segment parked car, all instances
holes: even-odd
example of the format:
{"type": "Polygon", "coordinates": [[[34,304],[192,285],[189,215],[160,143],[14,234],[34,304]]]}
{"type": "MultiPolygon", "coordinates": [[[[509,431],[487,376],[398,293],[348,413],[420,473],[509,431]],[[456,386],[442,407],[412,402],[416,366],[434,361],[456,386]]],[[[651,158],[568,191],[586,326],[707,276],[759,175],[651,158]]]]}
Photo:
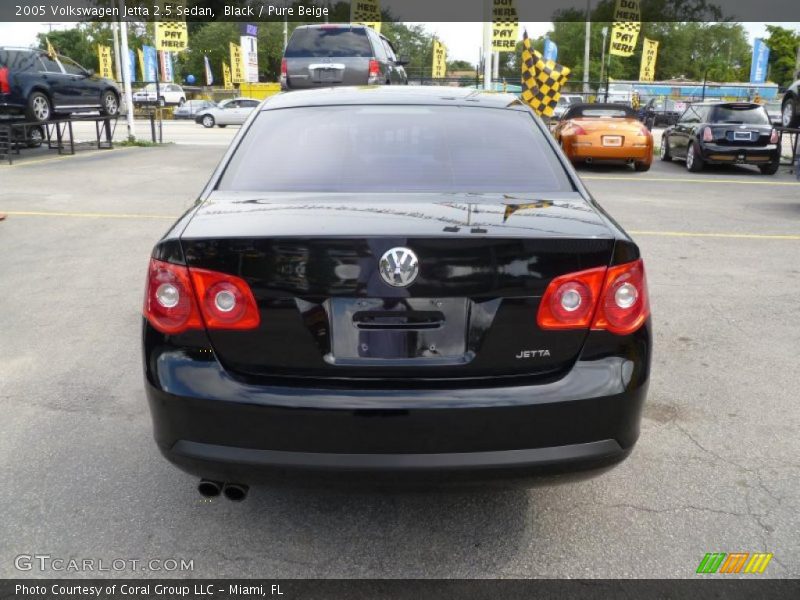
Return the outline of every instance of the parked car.
{"type": "Polygon", "coordinates": [[[757,165],[763,174],[773,174],[778,171],[780,159],[780,137],[778,131],[774,129],[764,106],[750,102],[725,102],[713,101],[690,105],[682,115],[677,124],[665,130],[662,136],[660,156],[663,161],[670,161],[674,158],[685,160],[687,170],[695,172],[702,170],[705,164],[746,164],[757,165]]]}
{"type": "Polygon", "coordinates": [[[395,49],[386,37],[365,26],[347,24],[327,25],[304,25],[296,28],[288,42],[281,65],[281,89],[288,90],[339,85],[362,85],[407,84],[408,80],[404,67],[409,61],[397,57],[395,49]]]}
{"type": "Polygon", "coordinates": [[[119,113],[120,93],[115,83],[95,75],[65,56],[58,55],[50,56],[41,50],[0,47],[0,114],[11,115],[24,115],[29,121],[44,122],[59,114],[68,114],[98,110],[103,114],[113,116],[119,113]]]}
{"type": "Polygon", "coordinates": [[[255,99],[241,97],[222,101],[216,106],[199,111],[195,116],[195,122],[209,128],[216,126],[223,128],[229,125],[242,125],[250,115],[255,108],[260,104],[260,101],[255,99]]]}
{"type": "Polygon", "coordinates": [[[208,100],[189,100],[182,105],[174,109],[173,114],[173,119],[195,119],[198,114],[206,110],[213,108],[217,106],[215,102],[208,100]]]}
{"type": "Polygon", "coordinates": [[[800,127],[800,79],[792,84],[787,90],[782,101],[782,123],[783,127],[796,128],[800,127]]]}
{"type": "Polygon", "coordinates": [[[605,160],[624,161],[633,165],[636,171],[648,171],[651,165],[653,152],[653,140],[651,132],[638,118],[637,112],[628,106],[620,104],[573,104],[564,114],[554,130],[555,138],[570,161],[588,163],[605,160]]]}
{"type": "Polygon", "coordinates": [[[767,111],[770,121],[774,125],[781,126],[783,117],[782,110],[782,102],[779,100],[772,100],[765,103],[764,106],[767,111]]]}
{"type": "Polygon", "coordinates": [[[133,101],[134,105],[144,105],[148,104],[153,105],[157,104],[161,106],[182,106],[186,101],[186,95],[183,89],[180,85],[165,82],[158,85],[158,90],[155,83],[148,84],[143,88],[137,91],[133,95],[133,101]]]}
{"type": "Polygon", "coordinates": [[[514,96],[456,87],[350,87],[276,95],[261,105],[215,171],[194,207],[155,245],[149,266],[143,313],[143,366],[156,443],[168,460],[201,479],[199,492],[242,500],[250,483],[295,475],[306,481],[326,472],[339,480],[356,471],[375,479],[423,478],[531,476],[546,470],[594,473],[628,456],[636,442],[649,379],[651,323],[644,267],[637,245],[591,197],[539,118],[514,96]]]}
{"type": "Polygon", "coordinates": [[[45,141],[45,128],[41,125],[32,125],[19,118],[2,118],[0,121],[0,148],[5,148],[7,143],[16,148],[29,147],[27,148],[39,148],[45,141]]]}
{"type": "Polygon", "coordinates": [[[553,110],[553,119],[559,119],[570,106],[584,102],[582,95],[561,94],[556,106],[553,110]]]}

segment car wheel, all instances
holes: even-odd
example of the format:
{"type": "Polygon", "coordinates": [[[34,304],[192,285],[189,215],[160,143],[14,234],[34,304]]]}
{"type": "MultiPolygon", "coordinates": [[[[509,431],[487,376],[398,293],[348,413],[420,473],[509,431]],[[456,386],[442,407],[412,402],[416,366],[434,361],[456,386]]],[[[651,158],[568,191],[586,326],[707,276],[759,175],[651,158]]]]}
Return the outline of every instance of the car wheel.
{"type": "Polygon", "coordinates": [[[38,148],[43,144],[44,140],[44,133],[41,127],[34,127],[29,131],[28,135],[27,146],[30,148],[38,148]]]}
{"type": "Polygon", "coordinates": [[[116,116],[119,112],[119,101],[116,94],[111,90],[106,90],[101,97],[101,113],[108,116],[116,116]]]}
{"type": "Polygon", "coordinates": [[[228,126],[227,125],[221,124],[217,126],[220,128],[224,128],[228,126]]]}
{"type": "Polygon", "coordinates": [[[767,165],[759,165],[759,169],[763,175],[773,175],[778,172],[779,167],[779,163],[775,162],[767,165]]]}
{"type": "Polygon", "coordinates": [[[178,105],[180,107],[182,107],[185,103],[186,102],[184,98],[180,98],[178,105]]]}
{"type": "Polygon", "coordinates": [[[662,161],[668,162],[672,161],[672,157],[670,151],[668,138],[666,135],[662,135],[659,154],[662,161]]]}
{"type": "Polygon", "coordinates": [[[691,142],[687,149],[686,168],[692,172],[700,172],[703,168],[703,160],[696,142],[691,142]]]}
{"type": "Polygon", "coordinates": [[[201,122],[204,127],[209,128],[213,128],[215,124],[215,120],[213,116],[211,115],[205,115],[204,117],[203,115],[201,122]]]}
{"type": "Polygon", "coordinates": [[[635,171],[640,172],[644,172],[649,171],[651,165],[650,163],[642,162],[636,162],[635,161],[634,166],[635,171]]]}
{"type": "Polygon", "coordinates": [[[791,128],[800,125],[800,115],[798,115],[796,98],[787,98],[784,102],[782,108],[781,119],[783,127],[791,128]]]}
{"type": "Polygon", "coordinates": [[[50,119],[52,112],[50,101],[46,94],[37,91],[32,93],[28,100],[28,103],[26,111],[26,116],[30,119],[36,122],[45,122],[50,119]]]}

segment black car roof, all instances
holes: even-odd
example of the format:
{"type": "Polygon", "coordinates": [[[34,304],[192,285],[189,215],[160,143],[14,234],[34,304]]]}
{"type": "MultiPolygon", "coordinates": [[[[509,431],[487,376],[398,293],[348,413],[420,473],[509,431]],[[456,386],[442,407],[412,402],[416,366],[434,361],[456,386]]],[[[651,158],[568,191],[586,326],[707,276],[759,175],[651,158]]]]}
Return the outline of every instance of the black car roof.
{"type": "Polygon", "coordinates": [[[389,104],[478,106],[496,108],[512,108],[525,111],[523,103],[515,96],[511,94],[497,93],[474,89],[439,86],[369,86],[347,87],[339,87],[287,92],[272,96],[263,105],[263,110],[315,106],[389,104]]]}
{"type": "Polygon", "coordinates": [[[571,104],[562,117],[563,120],[568,120],[582,114],[584,110],[621,110],[631,117],[636,117],[636,112],[628,105],[617,103],[580,103],[578,104],[571,104]]]}

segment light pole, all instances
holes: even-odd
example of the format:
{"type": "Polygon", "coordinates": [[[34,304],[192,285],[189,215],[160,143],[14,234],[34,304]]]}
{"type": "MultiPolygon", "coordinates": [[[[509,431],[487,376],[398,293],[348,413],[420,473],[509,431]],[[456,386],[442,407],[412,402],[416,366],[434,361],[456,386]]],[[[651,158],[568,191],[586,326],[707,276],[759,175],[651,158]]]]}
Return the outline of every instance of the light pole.
{"type": "MultiPolygon", "coordinates": [[[[608,32],[608,27],[604,26],[601,31],[603,40],[602,43],[601,58],[601,62],[600,81],[599,86],[602,86],[603,82],[604,69],[605,65],[605,58],[606,40],[608,32]]],[[[600,88],[598,86],[598,94],[600,88]]],[[[606,91],[606,98],[607,96],[607,89],[606,91]]]]}
{"type": "MultiPolygon", "coordinates": [[[[131,83],[131,78],[130,67],[128,58],[129,54],[127,26],[127,22],[121,17],[120,22],[120,31],[122,60],[121,61],[123,86],[127,111],[126,115],[128,134],[128,139],[135,139],[136,136],[135,129],[131,83]]],[[[119,0],[120,12],[121,15],[125,15],[125,0],[119,0]]]]}
{"type": "Polygon", "coordinates": [[[589,80],[590,58],[591,34],[591,0],[587,0],[585,31],[584,58],[583,93],[588,94],[589,92],[589,80]]]}

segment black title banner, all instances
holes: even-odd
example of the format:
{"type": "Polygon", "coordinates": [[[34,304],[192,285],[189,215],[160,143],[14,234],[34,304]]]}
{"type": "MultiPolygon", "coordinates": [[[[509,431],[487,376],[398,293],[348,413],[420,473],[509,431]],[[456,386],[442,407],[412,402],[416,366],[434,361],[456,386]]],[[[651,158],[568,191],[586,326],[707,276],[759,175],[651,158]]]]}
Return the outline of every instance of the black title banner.
{"type": "Polygon", "coordinates": [[[739,598],[780,599],[800,597],[800,581],[743,578],[727,579],[707,579],[699,577],[691,580],[405,580],[398,579],[388,580],[268,580],[182,579],[162,580],[66,579],[56,580],[0,580],[0,599],[60,600],[175,600],[251,600],[267,598],[277,600],[386,600],[469,599],[486,600],[543,598],[589,600],[610,598],[717,599],[734,600],[739,598]]]}
{"type": "MultiPolygon", "coordinates": [[[[64,22],[125,20],[133,22],[179,20],[203,22],[212,21],[262,21],[285,20],[303,22],[348,22],[352,2],[331,0],[197,0],[1,0],[0,5],[0,21],[60,21],[64,22]]],[[[798,0],[770,0],[763,2],[748,0],[639,0],[642,21],[723,21],[789,22],[798,20],[798,0]]],[[[377,0],[384,18],[407,22],[477,22],[491,20],[492,0],[377,0]]],[[[513,0],[520,22],[582,21],[586,19],[587,0],[513,0]]],[[[596,0],[591,3],[593,20],[611,21],[616,0],[596,0]]],[[[351,0],[356,4],[363,0],[351,0]]]]}

